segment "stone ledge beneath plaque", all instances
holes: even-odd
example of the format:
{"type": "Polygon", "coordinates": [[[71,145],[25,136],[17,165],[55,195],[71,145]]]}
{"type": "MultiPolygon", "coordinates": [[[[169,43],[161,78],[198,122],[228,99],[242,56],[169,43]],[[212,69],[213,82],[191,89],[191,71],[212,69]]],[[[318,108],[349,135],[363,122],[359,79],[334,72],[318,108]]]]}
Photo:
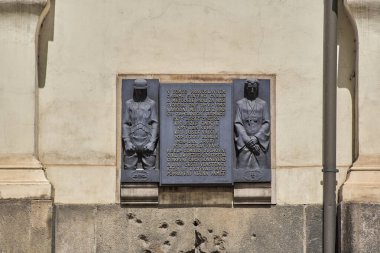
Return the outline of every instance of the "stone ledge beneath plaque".
{"type": "Polygon", "coordinates": [[[202,186],[194,187],[176,187],[160,187],[159,204],[166,206],[198,206],[196,207],[205,206],[217,206],[232,207],[233,197],[233,187],[206,187],[202,186]]]}
{"type": "Polygon", "coordinates": [[[234,189],[234,205],[260,204],[271,204],[271,197],[272,193],[271,184],[269,183],[236,183],[234,189]]]}
{"type": "Polygon", "coordinates": [[[129,183],[121,185],[121,204],[136,205],[154,205],[159,204],[160,206],[173,207],[183,206],[192,207],[216,207],[220,206],[225,207],[231,207],[235,205],[266,204],[272,204],[272,192],[271,183],[237,183],[232,187],[210,187],[200,186],[196,187],[186,186],[163,186],[159,187],[158,184],[146,183],[129,183]]]}
{"type": "Polygon", "coordinates": [[[142,205],[153,205],[158,204],[158,199],[159,193],[158,188],[158,184],[150,183],[139,184],[135,183],[137,184],[122,184],[121,187],[121,204],[142,205]]]}

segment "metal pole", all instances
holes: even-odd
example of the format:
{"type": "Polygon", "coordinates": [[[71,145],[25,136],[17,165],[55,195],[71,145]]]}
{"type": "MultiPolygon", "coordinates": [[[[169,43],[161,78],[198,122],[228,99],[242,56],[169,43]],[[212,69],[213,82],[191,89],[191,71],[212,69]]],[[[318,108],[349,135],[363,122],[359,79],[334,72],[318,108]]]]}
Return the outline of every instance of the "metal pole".
{"type": "Polygon", "coordinates": [[[323,253],[335,253],[336,235],[336,149],[336,103],[337,91],[336,84],[337,62],[337,15],[338,11],[337,0],[324,0],[324,56],[323,81],[324,85],[323,90],[324,101],[323,106],[323,253]]]}

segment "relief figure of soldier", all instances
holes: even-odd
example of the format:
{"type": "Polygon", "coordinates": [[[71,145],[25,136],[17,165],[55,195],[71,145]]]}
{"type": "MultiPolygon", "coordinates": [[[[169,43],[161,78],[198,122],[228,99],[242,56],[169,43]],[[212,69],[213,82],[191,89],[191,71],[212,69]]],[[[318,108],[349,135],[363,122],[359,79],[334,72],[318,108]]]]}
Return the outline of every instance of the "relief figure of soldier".
{"type": "Polygon", "coordinates": [[[124,159],[124,169],[136,170],[138,168],[138,164],[141,164],[142,169],[147,170],[155,169],[156,165],[156,157],[157,153],[156,148],[158,140],[158,118],[155,101],[148,97],[147,93],[148,85],[146,80],[142,79],[137,79],[134,81],[133,92],[133,98],[126,101],[122,125],[122,138],[123,138],[125,154],[124,159]]]}
{"type": "Polygon", "coordinates": [[[268,160],[267,155],[269,147],[270,135],[270,116],[268,106],[266,102],[258,97],[259,87],[260,84],[258,80],[246,80],[244,84],[244,98],[237,101],[235,118],[234,122],[235,132],[235,138],[237,161],[237,169],[253,170],[264,169],[268,169],[268,160]]]}

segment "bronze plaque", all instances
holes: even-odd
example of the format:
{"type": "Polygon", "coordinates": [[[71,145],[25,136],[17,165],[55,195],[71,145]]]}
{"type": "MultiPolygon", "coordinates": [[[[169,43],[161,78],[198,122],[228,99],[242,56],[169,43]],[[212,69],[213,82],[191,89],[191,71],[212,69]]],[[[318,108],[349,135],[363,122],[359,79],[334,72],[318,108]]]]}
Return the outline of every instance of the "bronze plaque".
{"type": "Polygon", "coordinates": [[[162,185],[223,184],[232,184],[233,152],[234,145],[233,140],[232,84],[169,84],[161,83],[160,88],[160,182],[162,185]]]}

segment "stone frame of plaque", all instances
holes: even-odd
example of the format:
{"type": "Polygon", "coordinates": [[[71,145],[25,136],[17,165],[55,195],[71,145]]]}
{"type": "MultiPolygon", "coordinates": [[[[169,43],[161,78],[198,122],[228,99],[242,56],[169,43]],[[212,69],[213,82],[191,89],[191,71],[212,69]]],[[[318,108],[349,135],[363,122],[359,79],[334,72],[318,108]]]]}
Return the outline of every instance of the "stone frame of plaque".
{"type": "MultiPolygon", "coordinates": [[[[257,204],[276,204],[276,175],[275,171],[276,165],[276,131],[275,123],[276,105],[275,93],[276,81],[276,76],[272,74],[265,75],[243,74],[118,74],[117,80],[116,107],[117,115],[116,128],[117,132],[116,147],[116,161],[118,182],[117,186],[120,190],[116,197],[123,204],[142,205],[161,204],[166,205],[201,206],[216,205],[230,203],[234,205],[257,204]],[[268,106],[270,110],[270,145],[268,151],[269,161],[268,165],[270,180],[261,180],[254,175],[253,177],[240,172],[236,172],[236,159],[234,133],[230,134],[232,141],[232,183],[220,184],[205,183],[197,184],[160,184],[160,159],[158,154],[157,161],[156,175],[151,176],[147,179],[137,181],[132,179],[126,180],[126,176],[123,168],[123,154],[124,150],[122,136],[122,109],[126,94],[123,95],[123,84],[130,82],[137,79],[146,79],[149,83],[156,83],[157,90],[155,95],[149,95],[156,98],[157,112],[161,119],[160,110],[159,88],[160,84],[175,84],[184,85],[190,83],[195,83],[199,85],[216,84],[229,84],[232,88],[232,131],[234,131],[234,119],[236,107],[236,101],[242,98],[240,87],[246,79],[259,79],[262,87],[267,86],[265,92],[259,91],[261,95],[268,91],[269,93],[264,100],[268,99],[268,106]],[[177,195],[179,190],[183,196],[179,200],[177,195]],[[208,197],[206,203],[204,198],[207,194],[208,197]],[[232,195],[226,194],[232,190],[232,195]],[[223,194],[224,198],[220,198],[223,194]]],[[[160,142],[157,146],[157,151],[161,153],[160,142]]]]}
{"type": "MultiPolygon", "coordinates": [[[[136,128],[141,132],[151,131],[149,128],[149,119],[144,119],[144,115],[149,115],[150,111],[154,109],[156,112],[158,120],[157,124],[159,129],[159,79],[123,79],[121,86],[121,128],[121,135],[123,140],[126,122],[125,121],[127,107],[128,107],[127,103],[130,102],[134,103],[137,110],[147,110],[142,112],[141,115],[134,116],[141,119],[138,120],[144,122],[138,122],[136,128]],[[145,80],[147,84],[146,91],[146,97],[142,103],[134,102],[135,80],[145,80]],[[149,108],[151,102],[154,101],[153,108],[149,108]],[[146,120],[146,126],[143,125],[146,120]]],[[[159,182],[159,137],[153,152],[155,157],[155,169],[144,169],[144,161],[147,155],[145,150],[132,152],[132,156],[128,156],[125,146],[125,140],[121,141],[121,182],[132,183],[148,183],[159,182]],[[128,168],[126,163],[133,159],[136,160],[136,165],[135,169],[128,168]]],[[[133,123],[130,127],[133,128],[133,123]]]]}

